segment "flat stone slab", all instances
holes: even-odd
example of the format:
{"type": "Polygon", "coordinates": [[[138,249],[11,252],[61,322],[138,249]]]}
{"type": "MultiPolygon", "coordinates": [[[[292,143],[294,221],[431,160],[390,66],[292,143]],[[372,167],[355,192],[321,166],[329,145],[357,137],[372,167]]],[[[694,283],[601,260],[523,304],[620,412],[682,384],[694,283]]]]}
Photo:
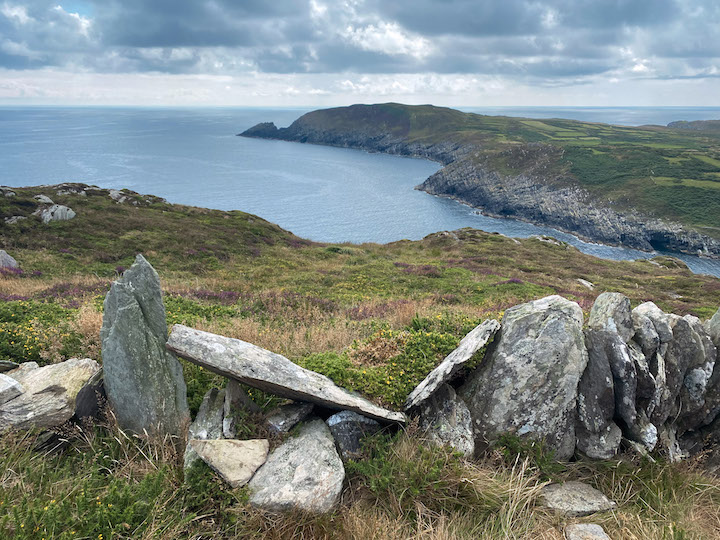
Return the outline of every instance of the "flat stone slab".
{"type": "Polygon", "coordinates": [[[224,440],[190,440],[189,445],[205,463],[215,471],[233,488],[241,487],[248,483],[258,469],[266,462],[269,449],[269,441],[265,439],[241,440],[224,440]]]}
{"type": "Polygon", "coordinates": [[[416,407],[429,398],[444,384],[450,380],[473,356],[476,352],[482,349],[494,336],[500,327],[500,322],[491,319],[483,322],[466,335],[461,341],[458,347],[447,356],[409,395],[405,404],[405,411],[416,407]]]}
{"type": "Polygon", "coordinates": [[[215,373],[270,393],[295,400],[316,403],[332,409],[351,410],[380,421],[403,423],[407,420],[403,413],[390,411],[374,404],[368,400],[339,387],[327,377],[299,366],[283,356],[246,342],[190,328],[176,323],[167,342],[167,349],[180,356],[215,373]]]}
{"type": "Polygon", "coordinates": [[[565,536],[566,540],[611,540],[611,539],[600,525],[596,524],[572,524],[565,527],[565,536]]]}
{"type": "Polygon", "coordinates": [[[301,426],[297,436],[291,438],[274,450],[265,464],[257,472],[249,484],[251,505],[273,512],[290,511],[302,511],[316,513],[323,513],[331,511],[339,501],[345,474],[342,461],[336,450],[335,443],[329,429],[322,420],[316,419],[301,426]]]}
{"type": "Polygon", "coordinates": [[[573,481],[545,486],[541,491],[541,501],[543,505],[557,512],[570,517],[580,517],[614,509],[616,504],[599,491],[585,483],[573,481]]]}

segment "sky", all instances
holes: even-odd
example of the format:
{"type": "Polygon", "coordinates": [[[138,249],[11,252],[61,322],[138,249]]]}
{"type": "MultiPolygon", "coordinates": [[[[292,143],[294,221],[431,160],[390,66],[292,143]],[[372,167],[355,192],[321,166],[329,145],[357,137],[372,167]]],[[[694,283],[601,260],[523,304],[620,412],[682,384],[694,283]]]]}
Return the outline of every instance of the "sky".
{"type": "Polygon", "coordinates": [[[720,0],[135,0],[0,0],[0,104],[78,105],[257,106],[313,107],[394,101],[468,107],[503,106],[720,106],[720,0]]]}

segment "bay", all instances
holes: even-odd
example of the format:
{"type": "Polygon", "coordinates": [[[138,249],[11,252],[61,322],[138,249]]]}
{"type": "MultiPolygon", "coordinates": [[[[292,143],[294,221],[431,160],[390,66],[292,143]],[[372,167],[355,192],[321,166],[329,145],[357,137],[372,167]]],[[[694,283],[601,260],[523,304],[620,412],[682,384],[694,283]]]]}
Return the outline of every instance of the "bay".
{"type": "MultiPolygon", "coordinates": [[[[583,242],[570,234],[510,219],[495,219],[480,215],[474,209],[451,200],[436,197],[412,189],[440,168],[438,164],[429,161],[336,148],[238,137],[234,135],[261,121],[274,121],[279,127],[288,125],[307,110],[256,108],[98,108],[0,107],[0,184],[18,186],[80,182],[107,188],[126,188],[167,198],[170,202],[226,210],[238,209],[261,216],[305,238],[325,242],[389,242],[405,238],[415,240],[437,231],[471,227],[515,237],[545,234],[570,243],[586,253],[609,259],[624,260],[650,257],[655,254],[583,242]]],[[[473,112],[540,118],[559,117],[633,125],[653,123],[661,124],[680,119],[720,118],[720,108],[467,108],[473,112]]],[[[720,261],[674,254],[688,264],[693,271],[720,276],[720,261]]]]}

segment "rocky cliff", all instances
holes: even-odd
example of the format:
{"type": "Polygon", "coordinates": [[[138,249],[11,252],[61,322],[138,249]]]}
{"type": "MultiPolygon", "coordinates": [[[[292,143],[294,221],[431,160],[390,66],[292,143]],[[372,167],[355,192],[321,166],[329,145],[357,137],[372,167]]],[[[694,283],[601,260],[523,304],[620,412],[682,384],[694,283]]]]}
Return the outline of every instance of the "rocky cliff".
{"type": "MultiPolygon", "coordinates": [[[[398,114],[401,106],[389,105],[356,105],[349,107],[316,111],[304,115],[287,128],[278,128],[272,123],[261,123],[240,134],[247,137],[264,138],[360,149],[368,151],[424,158],[441,163],[445,166],[416,188],[434,195],[449,197],[470,205],[491,216],[514,218],[545,226],[550,226],[576,235],[587,240],[613,245],[620,245],[647,251],[659,250],[720,257],[720,241],[686,226],[650,216],[631,209],[620,208],[590,193],[557,167],[563,156],[564,148],[539,142],[508,144],[499,151],[487,152],[487,139],[469,137],[470,130],[446,130],[439,122],[433,135],[419,136],[412,114],[398,114]],[[512,164],[511,170],[498,165],[498,161],[512,164]]],[[[458,111],[434,108],[456,121],[452,114],[463,115],[458,111]]],[[[422,125],[425,133],[433,130],[433,126],[422,125]]]]}

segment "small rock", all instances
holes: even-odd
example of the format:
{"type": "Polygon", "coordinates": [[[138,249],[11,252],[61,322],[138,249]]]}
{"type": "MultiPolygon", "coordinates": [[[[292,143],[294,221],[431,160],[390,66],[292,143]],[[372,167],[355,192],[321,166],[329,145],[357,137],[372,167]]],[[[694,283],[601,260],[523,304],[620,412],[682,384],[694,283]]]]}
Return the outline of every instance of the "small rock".
{"type": "Polygon", "coordinates": [[[301,426],[298,435],[289,439],[273,451],[265,463],[257,472],[249,484],[251,505],[270,511],[305,511],[315,513],[323,513],[331,511],[339,501],[345,474],[342,461],[336,449],[334,440],[326,424],[319,418],[301,426]]]}
{"type": "Polygon", "coordinates": [[[78,420],[85,418],[98,418],[101,413],[101,407],[106,397],[104,389],[104,382],[103,371],[101,367],[86,383],[77,394],[75,402],[75,411],[74,418],[78,420]]]}
{"type": "Polygon", "coordinates": [[[71,359],[63,362],[38,368],[36,363],[27,363],[31,365],[22,364],[19,368],[4,375],[15,379],[25,391],[6,402],[0,410],[0,432],[10,428],[22,429],[55,427],[69,420],[75,412],[75,399],[81,389],[100,368],[93,359],[71,359]]]}
{"type": "MultiPolygon", "coordinates": [[[[215,388],[211,388],[204,397],[194,421],[189,428],[188,441],[195,440],[220,439],[223,435],[223,416],[226,391],[215,388]]],[[[184,468],[187,470],[197,460],[199,456],[192,446],[188,443],[185,450],[184,459],[184,468]]]]}
{"type": "Polygon", "coordinates": [[[467,457],[471,457],[474,453],[475,447],[471,415],[465,403],[450,385],[445,384],[429,399],[424,401],[420,406],[420,428],[425,431],[430,441],[442,446],[449,446],[467,457]]]}
{"type": "Polygon", "coordinates": [[[295,402],[289,404],[283,405],[275,409],[268,414],[266,421],[270,429],[278,433],[288,433],[292,428],[311,414],[314,408],[313,403],[299,402],[295,402]]]}
{"type": "Polygon", "coordinates": [[[254,439],[252,440],[190,440],[189,445],[205,463],[218,473],[232,488],[241,487],[248,483],[258,469],[266,462],[269,450],[269,441],[265,439],[254,439]]]}
{"type": "Polygon", "coordinates": [[[0,268],[12,268],[14,269],[19,268],[17,261],[4,250],[0,250],[0,268]]]}
{"type": "Polygon", "coordinates": [[[0,186],[0,194],[4,196],[5,197],[15,197],[16,193],[9,188],[8,187],[0,186]]]}
{"type": "Polygon", "coordinates": [[[11,225],[19,222],[28,218],[25,216],[10,216],[12,217],[5,218],[4,221],[6,224],[11,225]]]}
{"type": "Polygon", "coordinates": [[[121,191],[114,189],[110,189],[109,192],[109,197],[115,201],[119,204],[124,203],[127,199],[127,198],[121,191]]]}
{"type": "Polygon", "coordinates": [[[51,205],[55,203],[48,197],[44,195],[40,194],[33,197],[35,200],[42,204],[49,204],[51,205]]]}
{"type": "Polygon", "coordinates": [[[570,517],[580,517],[614,509],[616,504],[599,491],[585,483],[573,481],[557,484],[551,484],[542,488],[541,493],[541,503],[552,510],[570,517]]]}
{"type": "Polygon", "coordinates": [[[574,524],[566,526],[565,530],[565,536],[566,540],[611,540],[611,539],[600,525],[596,524],[574,524]]]}
{"type": "Polygon", "coordinates": [[[362,442],[365,437],[376,433],[381,429],[381,425],[376,421],[363,416],[351,411],[342,411],[329,417],[326,422],[332,434],[344,460],[355,459],[362,457],[362,442]]]}
{"type": "Polygon", "coordinates": [[[590,290],[594,290],[594,284],[586,280],[581,278],[577,278],[577,282],[579,283],[590,290]]]}
{"type": "Polygon", "coordinates": [[[0,373],[2,373],[16,369],[21,365],[15,362],[7,360],[0,360],[0,373]]]}
{"type": "Polygon", "coordinates": [[[23,393],[24,389],[20,383],[11,377],[4,374],[0,374],[0,405],[1,405],[13,399],[23,393]]]}
{"type": "Polygon", "coordinates": [[[70,208],[66,206],[55,204],[48,208],[39,209],[32,215],[38,215],[43,223],[47,224],[53,221],[65,221],[73,219],[77,214],[70,208]]]}
{"type": "Polygon", "coordinates": [[[241,386],[235,381],[230,378],[227,382],[224,399],[222,425],[222,436],[226,439],[233,439],[237,437],[237,426],[244,413],[257,414],[261,413],[261,408],[256,404],[252,400],[241,386]]]}
{"type": "Polygon", "coordinates": [[[408,410],[418,406],[433,395],[443,384],[450,381],[455,374],[472,358],[474,354],[486,346],[500,328],[500,324],[494,320],[486,320],[475,328],[464,337],[457,348],[453,351],[435,368],[427,376],[409,395],[405,404],[405,409],[408,410]]]}

